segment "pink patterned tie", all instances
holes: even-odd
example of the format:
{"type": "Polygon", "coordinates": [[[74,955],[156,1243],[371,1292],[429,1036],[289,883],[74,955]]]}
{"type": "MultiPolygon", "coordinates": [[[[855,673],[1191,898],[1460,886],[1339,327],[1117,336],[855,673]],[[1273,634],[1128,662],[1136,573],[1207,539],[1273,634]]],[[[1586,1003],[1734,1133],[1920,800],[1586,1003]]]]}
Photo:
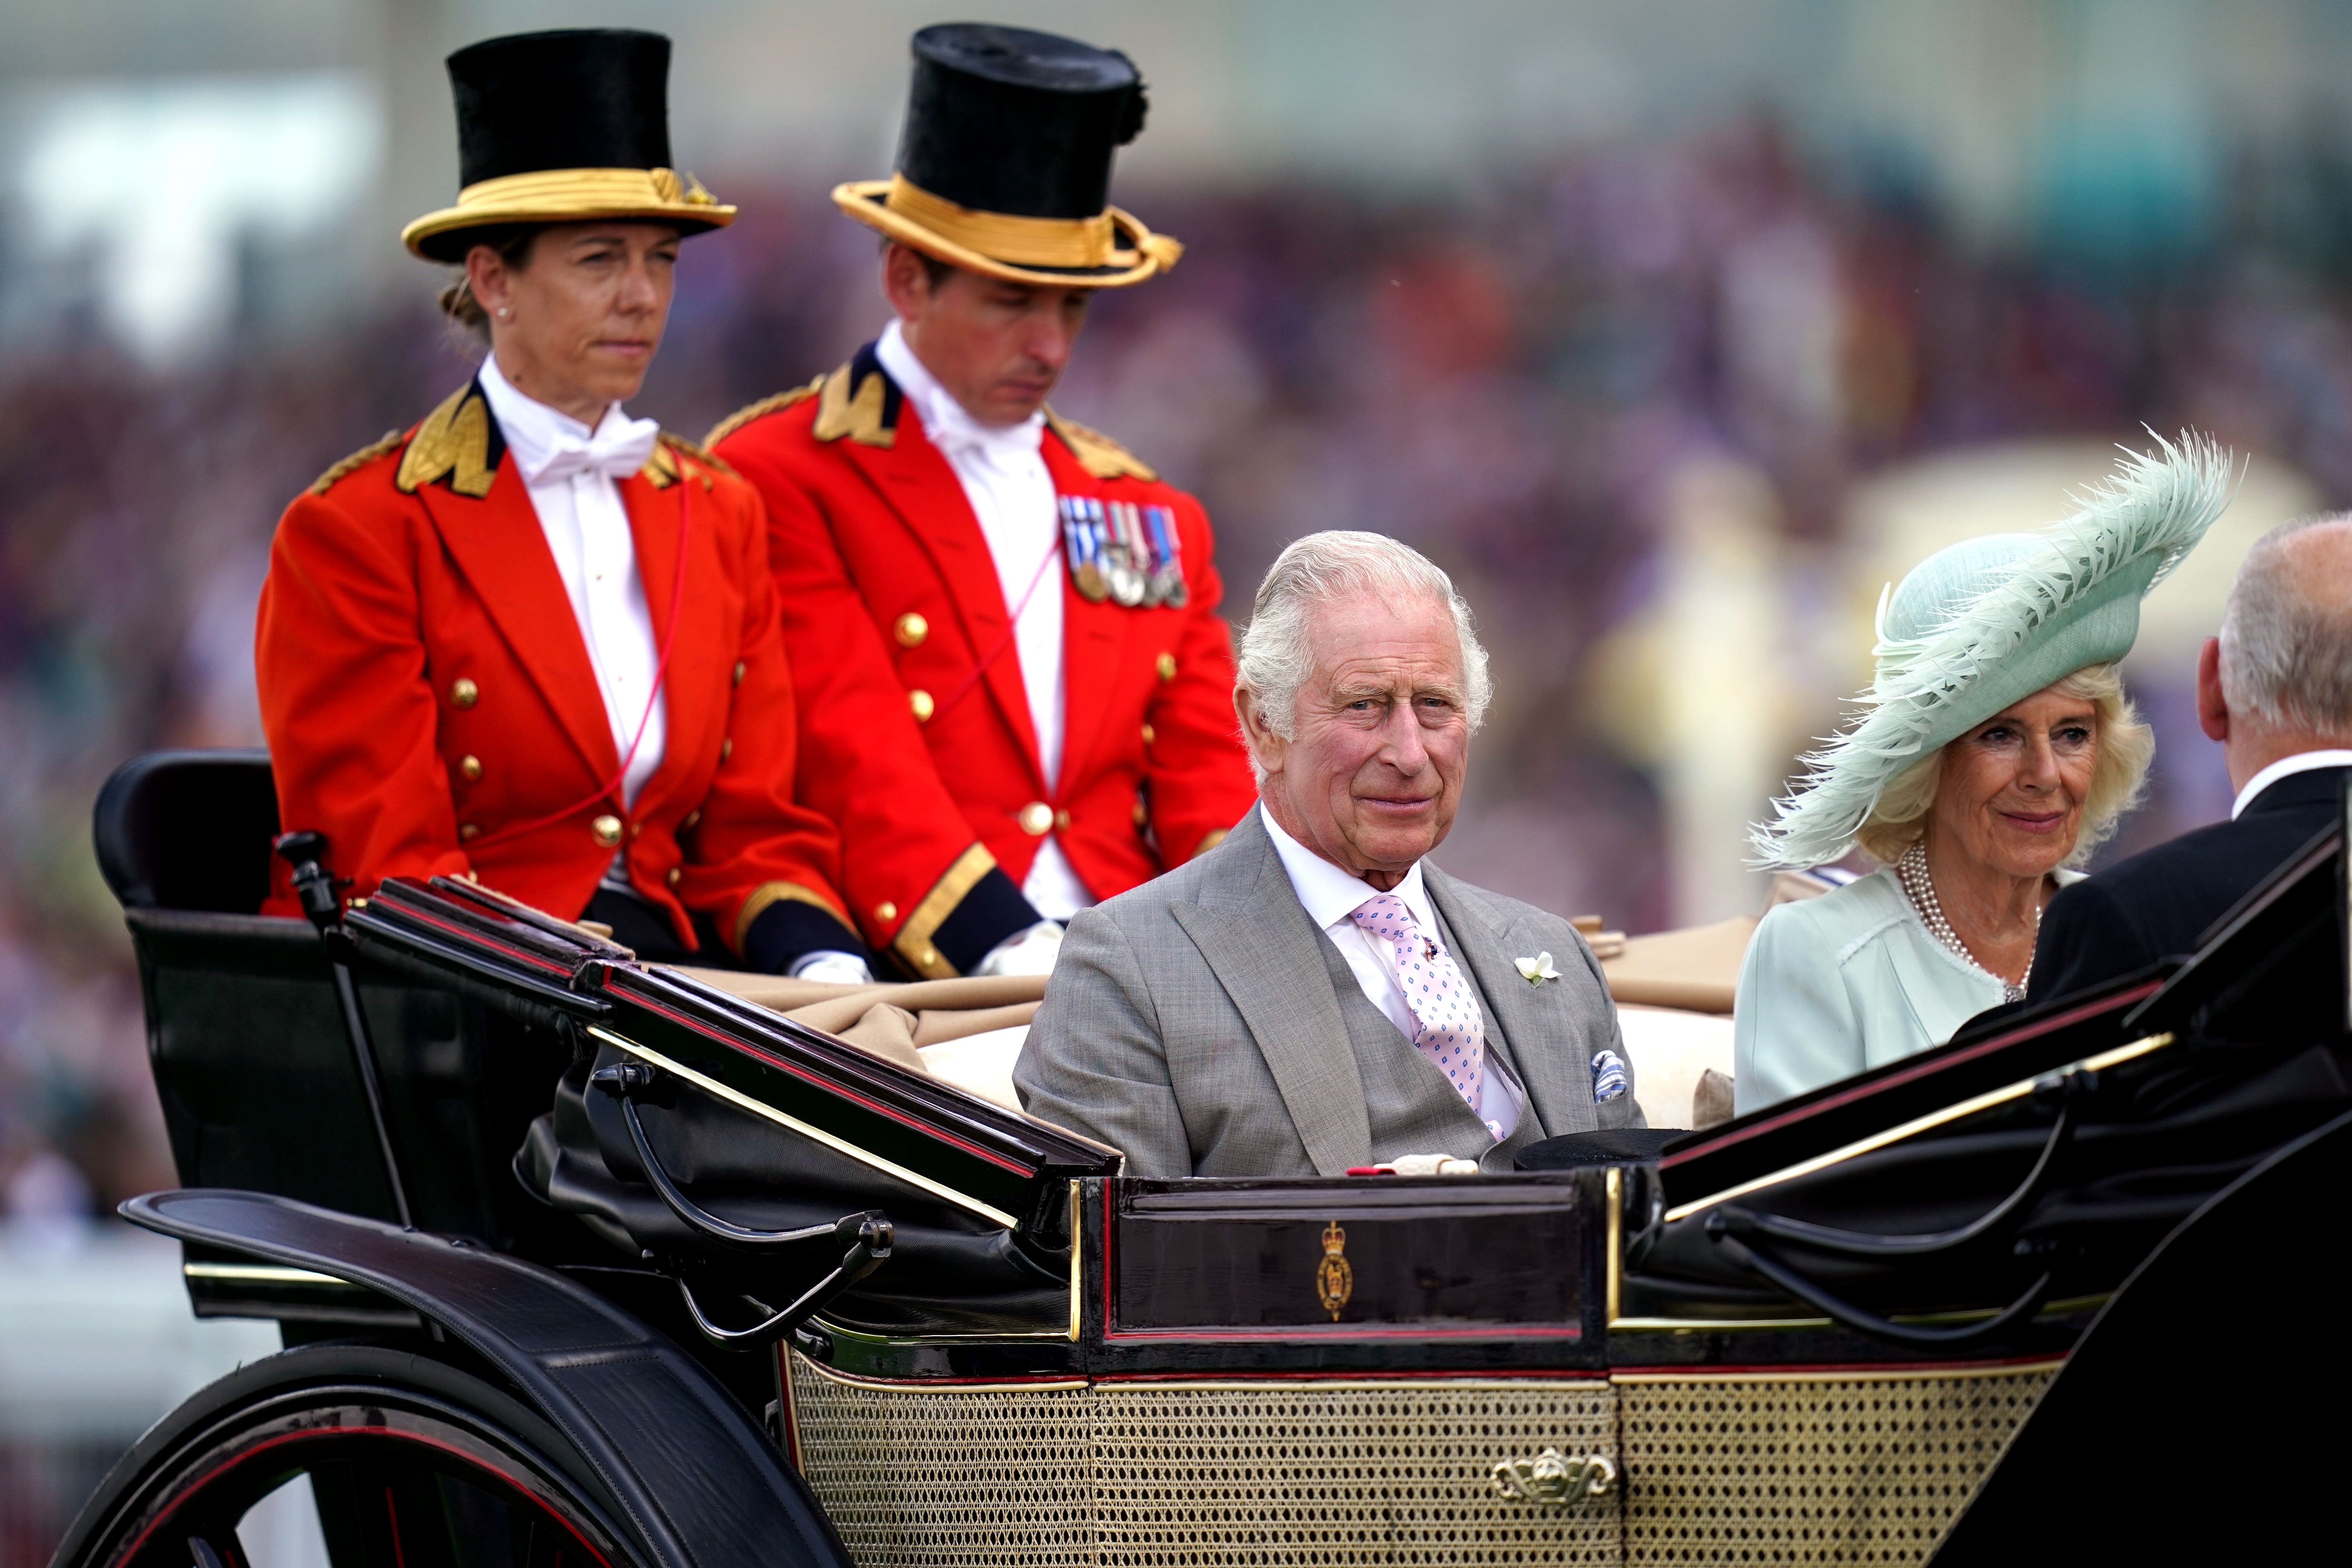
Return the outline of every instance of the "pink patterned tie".
{"type": "Polygon", "coordinates": [[[1365,933],[1389,945],[1409,1010],[1416,1023],[1412,1043],[1444,1072],[1470,1108],[1476,1110],[1483,1067],[1483,1019],[1474,995],[1455,962],[1433,937],[1423,934],[1408,907],[1393,894],[1380,892],[1356,908],[1349,917],[1365,933]]]}

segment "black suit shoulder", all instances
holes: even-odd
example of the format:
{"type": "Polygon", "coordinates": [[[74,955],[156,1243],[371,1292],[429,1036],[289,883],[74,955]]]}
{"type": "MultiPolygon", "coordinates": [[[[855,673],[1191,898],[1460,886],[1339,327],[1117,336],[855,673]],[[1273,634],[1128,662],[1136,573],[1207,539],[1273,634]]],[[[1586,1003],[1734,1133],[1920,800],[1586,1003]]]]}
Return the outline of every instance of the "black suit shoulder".
{"type": "Polygon", "coordinates": [[[2192,952],[2201,932],[2252,883],[2237,884],[2245,847],[2233,822],[2209,825],[2117,863],[2058,892],[2044,910],[2029,990],[2030,1002],[2074,994],[2172,956],[2192,952]]]}
{"type": "Polygon", "coordinates": [[[2029,997],[2034,1002],[2082,990],[2167,957],[2193,952],[2208,930],[2279,866],[2334,820],[2340,769],[2292,776],[2271,787],[2239,819],[2207,825],[2117,863],[2056,894],[2045,910],[2029,997]]]}

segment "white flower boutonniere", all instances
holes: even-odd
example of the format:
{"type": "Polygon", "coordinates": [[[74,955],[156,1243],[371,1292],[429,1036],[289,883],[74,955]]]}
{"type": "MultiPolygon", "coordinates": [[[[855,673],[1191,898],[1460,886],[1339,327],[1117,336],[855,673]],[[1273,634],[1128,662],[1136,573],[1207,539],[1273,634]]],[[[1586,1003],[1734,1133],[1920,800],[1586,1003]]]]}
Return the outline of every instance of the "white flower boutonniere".
{"type": "Polygon", "coordinates": [[[1552,956],[1548,951],[1530,957],[1520,957],[1514,960],[1517,970],[1532,985],[1559,978],[1559,973],[1554,965],[1552,956]]]}

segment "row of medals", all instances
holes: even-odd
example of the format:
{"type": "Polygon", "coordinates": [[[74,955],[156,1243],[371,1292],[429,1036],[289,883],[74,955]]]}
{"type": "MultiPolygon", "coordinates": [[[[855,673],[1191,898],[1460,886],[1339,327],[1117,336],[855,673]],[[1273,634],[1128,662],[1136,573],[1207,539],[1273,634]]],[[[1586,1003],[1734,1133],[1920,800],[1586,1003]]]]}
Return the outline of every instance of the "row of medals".
{"type": "Polygon", "coordinates": [[[1142,508],[1130,502],[1106,502],[1064,497],[1060,507],[1074,586],[1090,602],[1099,603],[1108,598],[1124,607],[1183,607],[1189,595],[1180,561],[1174,557],[1174,520],[1165,508],[1149,509],[1165,514],[1163,525],[1171,544],[1168,559],[1154,561],[1142,508]],[[1079,548],[1087,541],[1096,546],[1090,552],[1079,548]],[[1101,516],[1124,511],[1125,517],[1101,516]]]}

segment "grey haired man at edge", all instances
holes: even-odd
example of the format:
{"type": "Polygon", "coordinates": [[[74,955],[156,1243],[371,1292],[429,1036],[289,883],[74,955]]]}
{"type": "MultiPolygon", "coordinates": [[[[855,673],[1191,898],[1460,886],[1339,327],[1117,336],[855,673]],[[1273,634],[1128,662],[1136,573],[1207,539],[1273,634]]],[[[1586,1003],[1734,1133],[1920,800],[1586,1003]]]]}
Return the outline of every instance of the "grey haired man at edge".
{"type": "Polygon", "coordinates": [[[1643,1125],[1612,1002],[1592,953],[1566,920],[1453,879],[1425,860],[1450,830],[1491,683],[1466,609],[1443,571],[1406,546],[1373,533],[1330,531],[1300,539],[1283,552],[1261,585],[1239,658],[1234,701],[1259,783],[1260,801],[1220,846],[1188,865],[1076,916],[1013,1075],[1028,1112],[1122,1150],[1135,1177],[1332,1175],[1410,1155],[1444,1154],[1507,1172],[1520,1148],[1562,1133],[1643,1125]]]}
{"type": "MultiPolygon", "coordinates": [[[[2230,820],[2201,827],[2109,867],[2053,898],[2042,916],[2027,1005],[2077,993],[2196,948],[2233,904],[2337,818],[2352,757],[2352,513],[2336,513],[2283,523],[2258,541],[2239,568],[2219,634],[2203,645],[2197,681],[2198,717],[2207,736],[2221,745],[2235,796],[2230,820]]],[[[2341,961],[2332,956],[2324,965],[2299,965],[2282,989],[2281,1016],[2318,1037],[2341,1027],[2341,961]]]]}

